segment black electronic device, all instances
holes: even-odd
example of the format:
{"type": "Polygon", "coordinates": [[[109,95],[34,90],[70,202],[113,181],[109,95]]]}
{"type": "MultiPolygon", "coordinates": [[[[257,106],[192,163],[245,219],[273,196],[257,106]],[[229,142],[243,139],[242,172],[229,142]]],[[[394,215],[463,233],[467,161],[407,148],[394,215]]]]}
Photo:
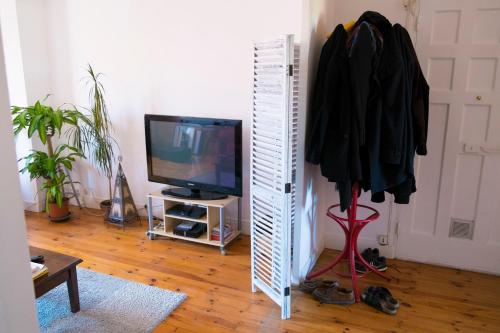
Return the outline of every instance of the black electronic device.
{"type": "Polygon", "coordinates": [[[148,177],[149,181],[171,185],[179,187],[163,190],[162,194],[195,199],[210,200],[226,198],[227,195],[242,196],[242,120],[236,120],[156,115],[145,114],[145,126],[147,161],[148,177]]]}
{"type": "Polygon", "coordinates": [[[193,238],[197,238],[201,236],[203,233],[207,231],[207,225],[203,223],[197,223],[194,227],[189,230],[182,229],[175,227],[174,226],[173,233],[176,235],[193,238]]]}
{"type": "Polygon", "coordinates": [[[31,260],[29,261],[36,263],[43,263],[44,261],[44,256],[42,255],[37,255],[35,256],[31,256],[31,260]]]}
{"type": "Polygon", "coordinates": [[[166,210],[166,214],[178,216],[187,217],[195,219],[199,219],[206,215],[207,208],[201,207],[194,205],[186,205],[181,203],[174,206],[166,210]]]}

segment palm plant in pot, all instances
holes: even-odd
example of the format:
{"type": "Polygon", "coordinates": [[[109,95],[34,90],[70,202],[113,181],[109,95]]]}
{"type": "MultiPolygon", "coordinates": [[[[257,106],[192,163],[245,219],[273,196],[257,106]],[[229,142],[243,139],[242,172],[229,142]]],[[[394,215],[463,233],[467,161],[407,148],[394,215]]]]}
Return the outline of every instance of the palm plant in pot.
{"type": "Polygon", "coordinates": [[[20,170],[20,172],[28,172],[31,179],[42,179],[42,185],[41,190],[45,191],[46,195],[46,211],[52,221],[62,221],[70,217],[68,201],[70,200],[64,196],[64,185],[69,183],[66,179],[66,175],[63,168],[72,169],[72,165],[76,157],[83,157],[78,148],[63,144],[54,148],[52,139],[55,135],[60,136],[63,125],[68,125],[72,127],[77,127],[81,113],[75,109],[69,110],[58,108],[55,109],[50,106],[44,105],[38,100],[35,105],[26,107],[13,106],[12,109],[14,132],[16,135],[26,128],[29,139],[37,133],[41,141],[47,148],[47,152],[34,150],[28,155],[22,158],[25,162],[25,167],[20,170]]]}
{"type": "Polygon", "coordinates": [[[104,95],[104,87],[100,80],[102,73],[96,73],[89,63],[87,70],[88,75],[87,82],[89,86],[89,98],[90,106],[83,118],[80,118],[80,126],[70,128],[68,133],[74,146],[84,153],[88,159],[96,168],[99,173],[107,178],[108,182],[108,198],[100,202],[100,206],[104,213],[104,218],[107,219],[111,207],[112,193],[112,188],[113,164],[115,160],[115,148],[118,148],[116,141],[112,135],[112,127],[104,95]]]}

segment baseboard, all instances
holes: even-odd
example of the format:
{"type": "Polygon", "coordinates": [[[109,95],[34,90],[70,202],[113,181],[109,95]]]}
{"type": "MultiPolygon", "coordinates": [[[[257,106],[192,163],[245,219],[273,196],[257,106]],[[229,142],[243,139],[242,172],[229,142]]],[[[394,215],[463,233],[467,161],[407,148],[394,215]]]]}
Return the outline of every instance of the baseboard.
{"type": "MultiPolygon", "coordinates": [[[[107,200],[107,198],[100,198],[88,195],[83,195],[85,196],[80,196],[81,203],[83,207],[96,209],[100,209],[99,204],[102,201],[107,200]]],[[[136,202],[135,203],[139,213],[139,215],[146,218],[147,216],[147,211],[145,207],[146,203],[144,202],[136,202]]],[[[250,233],[250,221],[246,218],[242,218],[242,234],[249,235],[250,233]]],[[[153,205],[153,215],[158,216],[162,214],[159,208],[161,204],[159,205],[153,205]]],[[[226,222],[233,224],[236,224],[237,221],[230,218],[227,218],[226,222]]],[[[70,204],[77,205],[75,198],[70,199],[70,204]]]]}
{"type": "Polygon", "coordinates": [[[23,201],[24,210],[34,212],[40,212],[42,211],[39,207],[38,203],[34,201],[23,201]]]}

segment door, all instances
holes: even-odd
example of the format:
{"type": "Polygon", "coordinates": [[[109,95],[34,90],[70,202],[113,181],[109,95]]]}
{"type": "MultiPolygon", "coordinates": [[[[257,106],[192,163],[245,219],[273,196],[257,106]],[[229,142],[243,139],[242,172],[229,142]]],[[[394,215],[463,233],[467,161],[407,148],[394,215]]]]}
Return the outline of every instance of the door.
{"type": "Polygon", "coordinates": [[[417,158],[415,165],[417,192],[412,198],[412,205],[402,206],[397,228],[397,241],[396,256],[400,258],[500,274],[500,63],[500,1],[422,0],[416,49],[424,72],[431,88],[428,142],[428,155],[417,158]]]}

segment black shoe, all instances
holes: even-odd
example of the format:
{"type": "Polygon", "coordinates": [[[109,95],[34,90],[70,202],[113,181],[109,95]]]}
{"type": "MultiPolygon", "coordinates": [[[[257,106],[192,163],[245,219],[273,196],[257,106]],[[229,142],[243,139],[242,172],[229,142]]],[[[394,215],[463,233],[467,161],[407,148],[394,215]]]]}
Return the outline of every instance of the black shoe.
{"type": "Polygon", "coordinates": [[[392,306],[397,309],[400,307],[400,301],[393,297],[392,293],[387,288],[380,286],[371,286],[364,290],[370,293],[379,293],[382,298],[392,306]]]}
{"type": "Polygon", "coordinates": [[[361,262],[357,261],[355,263],[355,271],[360,274],[364,274],[367,273],[367,269],[361,262]]]}
{"type": "Polygon", "coordinates": [[[374,257],[375,257],[377,261],[382,262],[385,264],[386,264],[386,258],[382,256],[380,256],[379,249],[377,248],[375,248],[371,250],[374,257]]]}
{"type": "Polygon", "coordinates": [[[380,257],[379,254],[379,250],[375,248],[376,249],[367,248],[369,249],[364,250],[362,254],[362,256],[368,263],[379,271],[383,271],[387,270],[387,267],[385,257],[380,257]]]}
{"type": "Polygon", "coordinates": [[[362,300],[368,305],[373,307],[378,310],[391,315],[394,315],[398,312],[399,302],[391,296],[387,296],[391,293],[385,288],[381,289],[381,287],[369,287],[364,290],[361,296],[362,300]],[[396,302],[397,302],[398,307],[395,306],[396,302]]]}

